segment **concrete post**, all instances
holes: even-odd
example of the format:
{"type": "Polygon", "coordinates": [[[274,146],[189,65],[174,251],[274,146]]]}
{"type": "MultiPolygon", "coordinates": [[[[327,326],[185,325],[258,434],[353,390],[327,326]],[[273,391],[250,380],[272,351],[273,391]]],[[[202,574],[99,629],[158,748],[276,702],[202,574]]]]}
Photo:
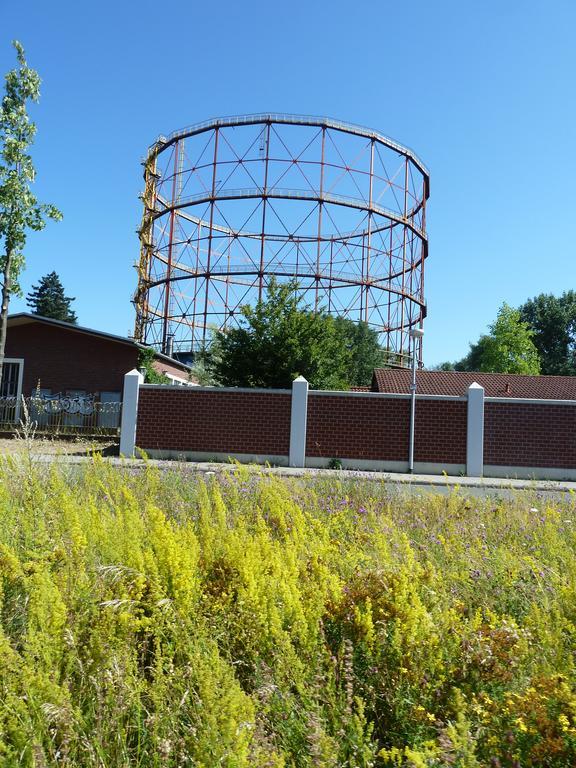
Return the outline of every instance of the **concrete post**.
{"type": "Polygon", "coordinates": [[[308,390],[309,386],[307,380],[301,376],[294,380],[292,387],[291,412],[291,422],[289,456],[289,466],[294,467],[304,467],[306,455],[307,414],[308,396],[308,390]]]}
{"type": "Polygon", "coordinates": [[[467,393],[468,400],[467,409],[467,476],[474,477],[482,477],[483,473],[484,457],[484,388],[475,382],[469,386],[467,393]]]}
{"type": "Polygon", "coordinates": [[[126,457],[133,457],[135,448],[137,417],[138,409],[139,389],[140,385],[144,383],[144,377],[138,370],[133,369],[125,375],[124,381],[121,422],[120,441],[120,454],[126,457]]]}

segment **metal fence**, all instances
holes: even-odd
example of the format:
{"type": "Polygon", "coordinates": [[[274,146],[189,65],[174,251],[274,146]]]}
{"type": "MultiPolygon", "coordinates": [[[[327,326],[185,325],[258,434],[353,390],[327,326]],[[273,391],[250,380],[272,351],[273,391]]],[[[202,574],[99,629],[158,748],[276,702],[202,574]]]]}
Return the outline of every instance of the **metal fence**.
{"type": "Polygon", "coordinates": [[[70,396],[57,395],[53,396],[11,397],[0,397],[0,431],[14,431],[27,423],[39,433],[47,433],[55,435],[117,436],[119,432],[122,402],[99,402],[92,396],[70,396]]]}

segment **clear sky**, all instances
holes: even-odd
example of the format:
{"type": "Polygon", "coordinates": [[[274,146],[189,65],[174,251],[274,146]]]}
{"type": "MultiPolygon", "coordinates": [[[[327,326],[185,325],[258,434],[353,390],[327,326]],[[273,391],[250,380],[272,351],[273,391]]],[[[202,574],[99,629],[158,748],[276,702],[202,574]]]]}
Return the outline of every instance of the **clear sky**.
{"type": "MultiPolygon", "coordinates": [[[[41,103],[31,111],[39,129],[33,152],[38,174],[35,192],[41,200],[58,205],[65,219],[28,238],[24,291],[53,268],[58,272],[82,324],[122,335],[132,330],[135,315],[130,300],[135,287],[142,180],[140,161],[157,136],[211,117],[269,111],[324,115],[374,128],[415,150],[431,171],[431,193],[427,219],[431,250],[426,267],[427,320],[423,359],[427,365],[462,357],[495,316],[503,300],[514,306],[541,292],[560,293],[575,286],[576,1],[572,0],[413,0],[409,3],[386,0],[289,0],[222,0],[216,2],[125,0],[91,2],[30,0],[26,3],[0,0],[0,74],[14,66],[13,37],[25,44],[28,61],[43,77],[41,103]]],[[[14,299],[10,310],[24,311],[25,301],[14,299]]]]}

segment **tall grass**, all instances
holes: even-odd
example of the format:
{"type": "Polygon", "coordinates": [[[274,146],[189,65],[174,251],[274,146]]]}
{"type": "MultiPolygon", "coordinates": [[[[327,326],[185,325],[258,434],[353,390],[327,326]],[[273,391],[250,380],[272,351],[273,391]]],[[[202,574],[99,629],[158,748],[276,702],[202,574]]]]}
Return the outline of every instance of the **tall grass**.
{"type": "Polygon", "coordinates": [[[472,501],[460,496],[388,497],[378,485],[284,481],[242,471],[204,481],[190,473],[118,470],[97,459],[82,468],[35,466],[32,461],[4,461],[0,469],[0,766],[182,766],[239,768],[413,766],[563,767],[576,765],[576,693],[575,686],[576,578],[574,505],[520,495],[511,501],[472,501]]]}

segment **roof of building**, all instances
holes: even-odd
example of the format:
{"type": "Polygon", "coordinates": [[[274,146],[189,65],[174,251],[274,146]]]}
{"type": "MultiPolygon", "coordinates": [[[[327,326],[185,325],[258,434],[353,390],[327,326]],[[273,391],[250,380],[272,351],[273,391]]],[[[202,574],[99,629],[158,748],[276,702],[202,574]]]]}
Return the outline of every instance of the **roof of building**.
{"type": "MultiPolygon", "coordinates": [[[[44,317],[36,314],[23,312],[8,315],[8,326],[13,326],[24,325],[36,322],[63,328],[70,331],[86,334],[114,342],[123,344],[140,349],[148,349],[148,346],[135,341],[134,339],[120,336],[97,330],[60,320],[44,317]]],[[[186,373],[190,371],[190,366],[183,363],[178,360],[156,351],[155,355],[157,359],[180,369],[186,373]]]]}
{"type": "MultiPolygon", "coordinates": [[[[475,382],[484,388],[486,397],[576,400],[576,377],[566,376],[540,376],[492,373],[448,371],[434,371],[422,370],[417,372],[417,390],[419,394],[464,396],[469,386],[475,382]]],[[[410,393],[411,373],[410,369],[374,369],[372,391],[396,393],[410,393]]]]}

